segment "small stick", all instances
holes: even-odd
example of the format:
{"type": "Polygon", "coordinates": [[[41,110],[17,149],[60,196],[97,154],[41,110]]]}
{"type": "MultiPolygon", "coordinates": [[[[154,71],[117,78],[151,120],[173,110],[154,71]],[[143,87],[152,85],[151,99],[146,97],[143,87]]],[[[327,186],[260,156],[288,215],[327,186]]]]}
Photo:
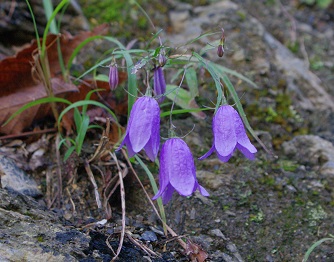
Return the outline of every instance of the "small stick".
{"type": "Polygon", "coordinates": [[[120,188],[121,199],[122,215],[122,227],[120,241],[116,254],[113,258],[112,261],[115,261],[119,255],[121,251],[121,249],[123,245],[125,233],[125,215],[126,211],[125,200],[125,193],[123,179],[123,175],[115,153],[111,153],[110,151],[110,154],[114,160],[118,169],[119,180],[120,188]]]}
{"type": "Polygon", "coordinates": [[[84,166],[87,173],[91,182],[93,185],[95,197],[97,205],[99,209],[102,209],[102,206],[98,190],[98,187],[95,179],[90,167],[89,163],[87,159],[85,159],[84,162],[84,166]]]}

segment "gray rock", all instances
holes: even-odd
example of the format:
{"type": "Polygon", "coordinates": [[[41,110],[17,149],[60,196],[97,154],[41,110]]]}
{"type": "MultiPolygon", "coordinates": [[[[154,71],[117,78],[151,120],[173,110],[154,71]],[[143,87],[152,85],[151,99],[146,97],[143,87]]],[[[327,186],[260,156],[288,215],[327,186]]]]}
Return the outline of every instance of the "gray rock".
{"type": "Polygon", "coordinates": [[[37,197],[42,195],[34,179],[30,177],[21,169],[16,165],[14,161],[4,155],[0,155],[0,174],[1,184],[2,188],[13,190],[19,193],[34,197],[37,197]]]}
{"type": "Polygon", "coordinates": [[[330,175],[334,176],[334,147],[332,143],[317,136],[311,135],[304,135],[300,136],[297,136],[291,140],[283,143],[283,149],[285,154],[293,158],[299,163],[314,167],[320,167],[320,172],[325,175],[330,175]]]}
{"type": "Polygon", "coordinates": [[[0,261],[77,261],[78,258],[86,257],[83,251],[89,248],[90,237],[75,229],[71,229],[62,225],[58,217],[50,211],[48,211],[31,197],[9,193],[8,190],[0,189],[0,261]]]}

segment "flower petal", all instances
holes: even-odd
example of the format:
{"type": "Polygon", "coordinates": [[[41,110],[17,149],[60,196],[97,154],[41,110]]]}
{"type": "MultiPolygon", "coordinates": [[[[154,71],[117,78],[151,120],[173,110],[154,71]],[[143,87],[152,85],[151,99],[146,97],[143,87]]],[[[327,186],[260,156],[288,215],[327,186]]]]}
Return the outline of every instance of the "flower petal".
{"type": "Polygon", "coordinates": [[[237,140],[238,145],[239,143],[239,147],[237,144],[237,147],[246,157],[250,159],[254,159],[254,153],[258,152],[257,151],[257,150],[251,143],[246,133],[245,128],[241,119],[237,111],[235,111],[235,129],[237,140]]]}
{"type": "Polygon", "coordinates": [[[164,205],[168,203],[172,197],[172,196],[174,192],[174,188],[169,184],[166,188],[162,195],[161,194],[162,201],[164,205]]]}
{"type": "Polygon", "coordinates": [[[164,192],[169,184],[170,183],[168,174],[169,164],[169,160],[168,156],[169,152],[168,153],[168,148],[166,148],[165,143],[162,147],[160,155],[160,160],[159,179],[159,190],[156,194],[152,199],[154,200],[161,196],[164,192]]]}
{"type": "Polygon", "coordinates": [[[137,153],[145,146],[150,138],[152,131],[153,120],[155,116],[160,114],[159,104],[153,98],[149,97],[142,97],[137,100],[132,109],[131,113],[133,116],[133,121],[131,122],[131,126],[129,132],[129,139],[131,143],[133,151],[137,153]]]}
{"type": "Polygon", "coordinates": [[[160,116],[159,114],[154,117],[152,124],[152,129],[151,136],[144,148],[147,154],[151,161],[154,161],[156,158],[158,154],[160,143],[160,116]]]}
{"type": "Polygon", "coordinates": [[[249,149],[244,147],[239,144],[237,144],[237,148],[244,156],[250,160],[254,160],[255,158],[255,153],[250,152],[249,149]]]}
{"type": "Polygon", "coordinates": [[[210,195],[205,188],[201,186],[198,184],[198,188],[200,192],[203,196],[209,196],[210,195]]]}
{"type": "Polygon", "coordinates": [[[202,160],[210,156],[215,150],[214,144],[209,151],[199,158],[197,159],[202,160]]]}
{"type": "Polygon", "coordinates": [[[225,156],[220,155],[217,151],[217,154],[218,158],[223,162],[228,162],[228,160],[232,157],[233,153],[235,150],[233,150],[229,155],[225,156]]]}
{"type": "Polygon", "coordinates": [[[168,173],[170,183],[179,194],[184,196],[188,196],[192,194],[196,180],[196,174],[194,173],[195,167],[193,158],[189,148],[183,140],[179,138],[172,138],[167,140],[165,144],[166,147],[169,152],[170,157],[168,163],[170,166],[168,173]]]}
{"type": "Polygon", "coordinates": [[[229,106],[230,105],[226,105],[220,107],[217,111],[214,117],[213,122],[214,145],[217,152],[220,156],[225,157],[231,154],[234,150],[236,146],[237,142],[235,131],[235,116],[233,107],[229,106]]]}

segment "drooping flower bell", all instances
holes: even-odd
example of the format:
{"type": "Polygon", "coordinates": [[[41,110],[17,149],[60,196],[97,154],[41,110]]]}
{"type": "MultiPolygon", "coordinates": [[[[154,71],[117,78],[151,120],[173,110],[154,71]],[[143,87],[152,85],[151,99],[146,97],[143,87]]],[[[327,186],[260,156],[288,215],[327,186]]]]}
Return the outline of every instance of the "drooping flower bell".
{"type": "Polygon", "coordinates": [[[214,138],[212,147],[206,154],[199,158],[201,160],[206,158],[216,151],[219,159],[224,162],[227,162],[231,157],[236,148],[237,149],[240,150],[248,159],[253,160],[255,159],[255,154],[257,150],[251,143],[247,135],[245,130],[244,125],[238,113],[232,106],[228,105],[222,105],[217,111],[213,119],[213,134],[214,138]]]}
{"type": "Polygon", "coordinates": [[[154,161],[157,156],[159,148],[160,142],[160,110],[159,106],[157,102],[153,97],[143,96],[138,99],[134,104],[131,111],[130,116],[127,127],[125,136],[123,141],[117,150],[119,150],[126,143],[129,157],[131,157],[143,149],[145,149],[146,153],[150,159],[150,160],[154,161]]]}
{"type": "Polygon", "coordinates": [[[109,79],[109,85],[111,90],[115,90],[117,87],[119,82],[119,78],[117,64],[112,64],[111,66],[110,64],[109,79]]]}
{"type": "Polygon", "coordinates": [[[171,198],[175,189],[181,196],[189,196],[198,189],[203,196],[209,196],[209,194],[203,187],[199,185],[196,176],[196,171],[194,162],[193,157],[189,148],[183,140],[179,138],[171,138],[166,141],[162,147],[160,154],[160,168],[159,175],[160,185],[159,190],[153,198],[153,200],[157,199],[158,197],[162,197],[163,204],[166,204],[171,198]]]}
{"type": "Polygon", "coordinates": [[[154,83],[153,87],[155,96],[159,97],[158,98],[157,100],[160,104],[166,98],[163,96],[166,91],[166,84],[162,67],[158,67],[154,69],[154,74],[153,79],[154,77],[154,83]]]}

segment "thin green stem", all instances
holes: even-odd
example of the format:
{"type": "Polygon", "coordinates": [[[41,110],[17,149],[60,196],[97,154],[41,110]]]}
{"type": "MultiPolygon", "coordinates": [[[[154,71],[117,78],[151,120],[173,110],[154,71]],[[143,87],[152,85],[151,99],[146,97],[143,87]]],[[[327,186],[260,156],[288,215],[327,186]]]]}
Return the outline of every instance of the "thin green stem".
{"type": "MultiPolygon", "coordinates": [[[[158,191],[158,188],[156,183],[154,177],[148,168],[142,160],[136,155],[135,154],[135,158],[146,173],[150,181],[154,193],[155,195],[158,191]]],[[[166,217],[164,207],[161,198],[158,198],[157,201],[162,221],[164,222],[163,224],[163,228],[166,236],[167,234],[166,222],[166,217]]]]}
{"type": "Polygon", "coordinates": [[[35,17],[33,11],[29,2],[29,0],[26,0],[27,5],[32,18],[33,23],[34,27],[34,32],[35,30],[37,45],[39,50],[41,50],[40,38],[39,37],[37,26],[35,19],[35,17]]]}

